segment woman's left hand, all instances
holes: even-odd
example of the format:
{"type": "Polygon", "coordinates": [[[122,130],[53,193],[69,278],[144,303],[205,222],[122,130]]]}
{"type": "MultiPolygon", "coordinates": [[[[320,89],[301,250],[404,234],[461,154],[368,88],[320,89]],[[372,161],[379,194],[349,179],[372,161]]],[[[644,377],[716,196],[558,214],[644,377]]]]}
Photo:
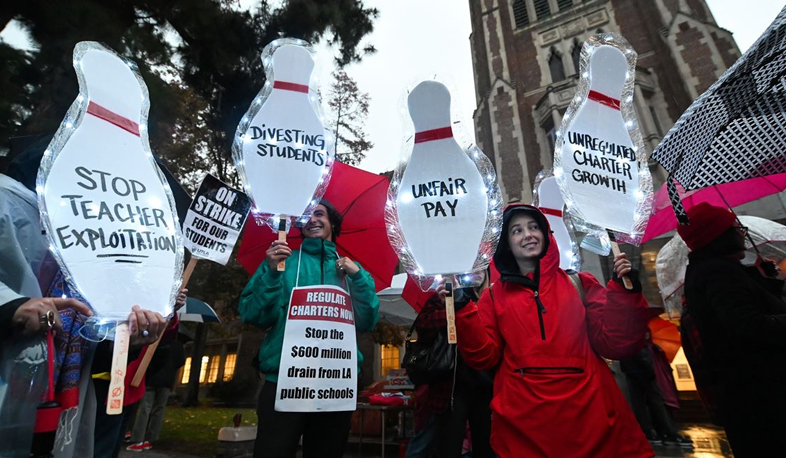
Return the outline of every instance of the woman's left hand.
{"type": "Polygon", "coordinates": [[[147,345],[156,341],[164,331],[166,327],[166,321],[163,316],[156,312],[142,309],[136,305],[132,307],[132,311],[129,317],[129,321],[130,345],[135,347],[147,345]]]}
{"type": "Polygon", "coordinates": [[[616,255],[614,259],[614,271],[617,277],[621,278],[625,276],[632,271],[632,263],[627,259],[627,255],[625,253],[621,253],[616,255]]]}
{"type": "Polygon", "coordinates": [[[350,276],[356,274],[360,269],[358,265],[353,261],[347,257],[341,257],[336,262],[337,271],[350,276]]]}

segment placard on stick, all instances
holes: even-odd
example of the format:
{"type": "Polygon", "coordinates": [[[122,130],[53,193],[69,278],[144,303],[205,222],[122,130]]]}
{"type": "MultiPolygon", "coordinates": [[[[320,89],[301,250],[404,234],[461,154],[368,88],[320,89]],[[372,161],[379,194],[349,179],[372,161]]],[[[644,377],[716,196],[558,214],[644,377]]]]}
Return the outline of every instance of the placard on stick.
{"type": "Polygon", "coordinates": [[[265,223],[276,232],[282,219],[289,225],[292,221],[307,220],[326,190],[334,157],[334,138],[325,127],[316,89],[311,83],[314,64],[313,51],[308,43],[301,40],[281,39],[268,44],[262,54],[267,81],[238,126],[233,147],[233,158],[246,192],[253,200],[255,218],[259,224],[265,223]]]}
{"type": "MultiPolygon", "coordinates": [[[[450,111],[451,96],[446,86],[438,81],[428,80],[418,84],[408,95],[408,107],[415,131],[413,142],[405,142],[404,157],[389,187],[386,220],[390,242],[410,276],[419,279],[420,286],[426,290],[434,286],[434,279],[449,275],[446,286],[450,291],[456,282],[470,283],[463,277],[485,270],[496,248],[501,222],[501,200],[495,174],[488,158],[474,145],[463,149],[454,137],[450,111]]],[[[456,337],[451,293],[446,299],[448,315],[448,341],[454,344],[456,337]]]]}
{"type": "MultiPolygon", "coordinates": [[[[122,58],[111,50],[95,42],[81,42],[75,46],[73,61],[79,81],[80,92],[44,154],[37,178],[37,192],[42,221],[55,256],[67,280],[94,308],[96,319],[118,321],[115,354],[127,355],[128,338],[126,321],[134,304],[166,316],[170,314],[178,289],[183,268],[183,244],[172,194],[151,153],[147,134],[148,92],[135,64],[122,58]]],[[[112,373],[125,372],[125,366],[113,361],[112,373]]],[[[111,394],[122,401],[122,384],[119,393],[111,394]]]]}
{"type": "Polygon", "coordinates": [[[224,265],[228,262],[251,206],[251,201],[244,193],[231,187],[214,176],[207,174],[200,185],[189,209],[183,225],[183,230],[186,247],[193,256],[200,259],[207,259],[224,265]]]}
{"type": "Polygon", "coordinates": [[[636,53],[622,36],[609,33],[592,36],[583,46],[581,57],[581,77],[579,90],[565,113],[557,138],[554,157],[554,171],[568,209],[579,230],[590,232],[583,224],[592,225],[619,233],[619,238],[638,245],[648,221],[651,206],[652,186],[646,155],[633,104],[636,53]]]}

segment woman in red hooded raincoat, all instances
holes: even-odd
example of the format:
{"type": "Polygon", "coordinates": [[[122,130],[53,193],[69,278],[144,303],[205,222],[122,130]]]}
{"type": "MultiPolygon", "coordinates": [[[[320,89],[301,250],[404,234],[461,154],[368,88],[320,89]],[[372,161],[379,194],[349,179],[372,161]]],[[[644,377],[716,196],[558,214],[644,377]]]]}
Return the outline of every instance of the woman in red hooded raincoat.
{"type": "Polygon", "coordinates": [[[535,457],[564,458],[642,458],[654,455],[603,357],[618,360],[636,354],[644,344],[647,305],[640,292],[641,288],[624,254],[617,256],[614,263],[615,277],[604,289],[591,275],[584,273],[570,275],[559,267],[559,251],[545,216],[533,206],[517,204],[506,208],[503,219],[503,232],[493,261],[501,274],[501,279],[485,291],[477,303],[470,301],[471,291],[463,289],[456,292],[458,346],[467,363],[478,370],[496,369],[493,398],[491,444],[500,458],[535,457]],[[617,278],[627,274],[634,283],[633,291],[626,291],[617,278]]]}

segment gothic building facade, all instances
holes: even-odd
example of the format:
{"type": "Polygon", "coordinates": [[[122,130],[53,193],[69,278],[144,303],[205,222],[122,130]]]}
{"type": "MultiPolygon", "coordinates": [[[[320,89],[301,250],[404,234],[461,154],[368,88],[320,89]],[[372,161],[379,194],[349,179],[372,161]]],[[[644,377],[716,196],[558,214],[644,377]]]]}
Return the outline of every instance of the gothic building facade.
{"type": "MultiPolygon", "coordinates": [[[[581,47],[586,39],[595,33],[614,32],[625,37],[638,54],[634,100],[645,144],[650,154],[686,108],[740,57],[740,52],[730,32],[718,26],[704,0],[470,0],[472,31],[471,39],[477,103],[474,115],[477,143],[495,164],[506,201],[531,201],[534,178],[542,169],[552,167],[555,134],[565,111],[577,88],[581,47]]],[[[664,179],[663,171],[653,163],[651,167],[656,188],[664,179]]]]}

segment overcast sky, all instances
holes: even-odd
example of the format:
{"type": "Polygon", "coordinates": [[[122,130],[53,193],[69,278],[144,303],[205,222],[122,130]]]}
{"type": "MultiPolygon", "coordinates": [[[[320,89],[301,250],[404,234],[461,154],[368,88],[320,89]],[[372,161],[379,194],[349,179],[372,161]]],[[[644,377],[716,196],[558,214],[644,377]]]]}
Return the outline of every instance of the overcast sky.
{"type": "MultiPolygon", "coordinates": [[[[398,160],[402,143],[402,103],[407,86],[435,75],[452,86],[454,103],[459,105],[458,115],[468,136],[472,135],[472,114],[475,107],[474,87],[469,39],[471,31],[468,0],[365,0],[365,5],[379,9],[380,13],[374,24],[374,31],[364,40],[377,48],[377,53],[366,57],[361,63],[347,66],[347,73],[356,80],[361,90],[368,93],[371,99],[369,116],[366,123],[366,131],[374,146],[360,166],[375,173],[392,169],[398,160]]],[[[743,54],[762,33],[783,7],[783,2],[776,0],[754,0],[744,5],[738,0],[707,0],[718,25],[732,32],[743,54]]],[[[333,68],[332,55],[329,49],[322,48],[318,56],[321,85],[324,93],[330,81],[329,76],[333,68]]],[[[0,37],[16,46],[28,47],[23,33],[12,24],[0,33],[0,37]]]]}

